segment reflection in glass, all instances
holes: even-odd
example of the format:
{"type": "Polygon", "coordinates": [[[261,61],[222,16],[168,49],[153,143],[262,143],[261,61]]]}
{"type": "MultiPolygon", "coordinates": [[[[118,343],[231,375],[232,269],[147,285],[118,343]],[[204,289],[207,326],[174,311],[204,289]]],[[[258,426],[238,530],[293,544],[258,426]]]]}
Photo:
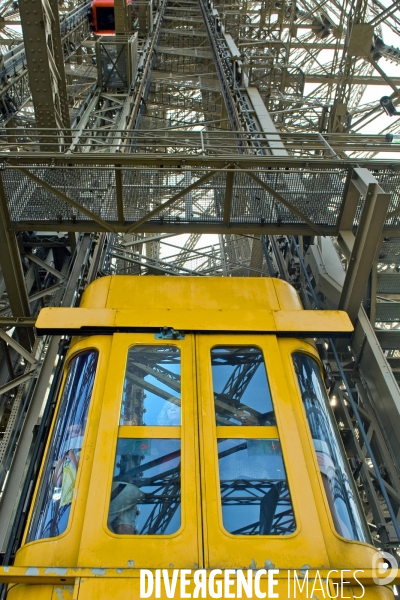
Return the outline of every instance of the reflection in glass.
{"type": "Polygon", "coordinates": [[[214,396],[217,425],[276,425],[263,356],[259,348],[249,347],[218,347],[211,350],[214,396]]]}
{"type": "Polygon", "coordinates": [[[317,362],[308,355],[301,353],[294,353],[293,359],[305,410],[312,437],[325,490],[336,531],[345,538],[353,540],[369,541],[369,536],[358,505],[357,495],[354,483],[344,451],[338,436],[337,426],[334,422],[325,388],[322,381],[317,362]]]}
{"type": "Polygon", "coordinates": [[[295,531],[295,520],[286,478],[280,443],[278,439],[219,439],[218,444],[219,468],[223,523],[225,530],[235,535],[286,535],[295,531]]]}
{"type": "Polygon", "coordinates": [[[180,352],[178,348],[173,346],[134,346],[129,349],[124,385],[120,425],[163,425],[180,426],[181,401],[180,390],[180,352]]]}
{"type": "Polygon", "coordinates": [[[143,439],[121,438],[118,441],[108,520],[108,526],[112,532],[119,534],[154,535],[171,534],[177,531],[180,526],[180,439],[143,439]]]}
{"type": "Polygon", "coordinates": [[[55,537],[64,532],[67,526],[73,495],[89,407],[93,386],[98,356],[97,351],[87,351],[79,354],[70,361],[66,379],[44,469],[42,475],[33,513],[27,537],[27,542],[39,539],[55,537]]]}

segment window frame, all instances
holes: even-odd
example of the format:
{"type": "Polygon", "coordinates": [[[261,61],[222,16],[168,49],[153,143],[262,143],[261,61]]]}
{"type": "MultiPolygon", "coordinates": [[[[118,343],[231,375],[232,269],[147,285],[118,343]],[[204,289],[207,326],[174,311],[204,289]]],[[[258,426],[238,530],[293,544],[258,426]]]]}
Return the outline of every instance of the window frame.
{"type": "MultiPolygon", "coordinates": [[[[220,344],[213,345],[210,349],[211,387],[213,394],[212,401],[215,415],[214,390],[213,383],[211,353],[215,348],[228,347],[252,347],[257,349],[261,353],[266,374],[267,383],[271,399],[272,408],[274,413],[276,424],[275,426],[253,425],[249,426],[241,424],[239,425],[229,425],[223,426],[215,424],[216,435],[213,440],[216,450],[216,471],[218,482],[218,486],[220,489],[220,474],[218,452],[218,440],[225,439],[269,439],[273,440],[278,439],[281,444],[282,452],[282,459],[285,471],[289,494],[292,504],[293,516],[296,524],[297,522],[293,502],[281,440],[278,427],[278,421],[272,388],[270,376],[265,358],[265,352],[261,344],[241,344],[236,342],[237,336],[234,337],[232,343],[220,344]]],[[[297,523],[295,530],[291,533],[287,535],[279,535],[275,534],[265,535],[238,535],[230,533],[224,526],[223,519],[223,508],[220,494],[218,508],[220,526],[226,535],[236,540],[251,539],[273,540],[274,539],[289,539],[297,533],[298,528],[297,523]]]]}
{"type": "MultiPolygon", "coordinates": [[[[152,342],[142,343],[138,342],[132,343],[127,347],[125,366],[120,396],[119,406],[118,421],[121,419],[123,401],[122,400],[129,357],[129,353],[130,349],[136,346],[165,346],[169,347],[173,346],[179,350],[181,383],[180,388],[181,410],[179,426],[159,425],[122,425],[118,424],[118,428],[114,453],[114,465],[115,465],[118,442],[121,439],[180,439],[181,464],[180,466],[181,480],[181,521],[180,526],[176,532],[164,535],[160,534],[149,535],[135,534],[119,534],[112,531],[108,525],[108,516],[107,519],[107,531],[110,535],[132,539],[156,539],[164,540],[170,537],[174,537],[182,533],[183,527],[183,477],[182,463],[183,449],[182,439],[183,413],[183,404],[182,383],[184,379],[182,354],[181,347],[177,344],[175,340],[155,340],[153,336],[152,342]]],[[[113,475],[109,489],[109,497],[110,499],[113,481],[113,475]]]]}
{"type": "MultiPolygon", "coordinates": [[[[271,391],[270,381],[269,381],[264,354],[261,347],[257,346],[256,344],[248,345],[249,346],[230,344],[223,345],[217,345],[210,348],[211,367],[212,375],[213,392],[214,396],[215,396],[213,372],[212,357],[213,350],[217,349],[234,348],[252,348],[258,350],[262,357],[263,364],[265,371],[265,377],[273,411],[275,418],[275,413],[271,391]]],[[[242,423],[238,424],[231,423],[228,425],[218,425],[217,422],[218,418],[216,414],[215,398],[214,399],[214,410],[216,417],[216,423],[217,431],[226,428],[226,431],[234,427],[246,427],[246,430],[252,427],[261,428],[259,427],[270,428],[275,429],[277,434],[277,425],[246,425],[242,423]]],[[[252,410],[252,406],[244,405],[248,409],[252,410]]]]}
{"type": "MultiPolygon", "coordinates": [[[[315,469],[317,473],[319,488],[322,496],[326,514],[328,519],[331,531],[338,539],[348,544],[359,544],[363,546],[372,546],[372,542],[347,538],[341,535],[337,530],[334,523],[331,510],[326,493],[312,437],[297,375],[294,363],[293,355],[300,353],[315,361],[318,367],[323,386],[328,396],[324,382],[323,366],[321,360],[317,351],[312,352],[310,346],[303,345],[295,349],[290,350],[289,355],[292,371],[297,392],[300,399],[302,412],[308,439],[311,447],[315,469]]],[[[365,521],[365,526],[368,532],[367,522],[360,503],[357,487],[349,466],[349,471],[354,487],[355,495],[355,503],[360,513],[359,518],[365,521]]],[[[338,436],[337,442],[341,446],[341,450],[344,455],[343,459],[348,460],[346,452],[338,429],[337,428],[338,436]]],[[[335,426],[337,426],[335,417],[330,404],[327,408],[331,411],[330,415],[333,420],[335,426]]]]}
{"type": "MultiPolygon", "coordinates": [[[[118,447],[118,442],[123,439],[140,440],[157,440],[157,441],[165,439],[172,440],[179,440],[180,463],[179,467],[180,477],[180,493],[179,497],[180,519],[180,525],[178,529],[172,533],[168,534],[149,534],[131,533],[127,534],[123,533],[118,533],[111,530],[109,526],[109,517],[107,520],[107,531],[114,536],[117,536],[119,540],[122,537],[128,537],[140,540],[149,538],[163,541],[169,537],[173,537],[180,534],[183,528],[182,517],[182,502],[183,498],[182,487],[182,439],[180,431],[176,432],[176,431],[169,435],[163,435],[163,431],[159,436],[156,431],[156,436],[142,435],[132,436],[130,431],[129,435],[119,436],[118,435],[116,451],[118,447]]],[[[124,428],[128,428],[140,427],[142,430],[142,426],[123,426],[124,428]]],[[[108,510],[108,517],[111,504],[111,501],[109,497],[108,510]]],[[[115,454],[114,466],[116,462],[118,454],[115,454]]],[[[178,431],[181,427],[174,427],[178,431]]],[[[163,426],[154,426],[158,428],[163,426]]],[[[112,480],[112,486],[115,481],[112,480]]],[[[138,506],[140,507],[140,502],[138,502],[138,506]]],[[[110,497],[112,488],[111,486],[110,497]]]]}
{"type": "Polygon", "coordinates": [[[67,355],[63,368],[63,374],[57,397],[56,405],[49,433],[44,450],[40,468],[37,477],[34,491],[31,502],[21,547],[29,547],[34,544],[51,542],[59,540],[68,535],[73,526],[77,498],[76,491],[79,488],[85,461],[85,454],[89,432],[89,425],[94,409],[95,400],[97,393],[98,382],[104,350],[101,344],[91,343],[86,346],[87,340],[83,340],[76,345],[71,347],[71,354],[67,355]],[[91,351],[97,352],[97,361],[96,368],[83,438],[81,451],[74,488],[70,511],[69,512],[67,525],[63,532],[57,536],[51,537],[40,538],[29,541],[27,539],[39,494],[41,482],[47,465],[55,428],[59,414],[62,399],[69,370],[70,363],[79,355],[91,351]]]}
{"type": "MultiPolygon", "coordinates": [[[[280,341],[275,334],[234,333],[234,335],[212,333],[197,336],[196,342],[198,373],[198,385],[201,471],[202,475],[203,522],[207,568],[242,568],[253,557],[260,569],[267,558],[279,553],[284,558],[279,568],[294,568],[298,564],[299,556],[307,555],[312,564],[328,563],[326,548],[323,534],[319,526],[318,510],[312,495],[310,473],[305,460],[296,411],[291,398],[290,380],[280,346],[280,341]],[[211,349],[220,346],[250,346],[259,348],[263,355],[280,441],[288,486],[297,529],[289,535],[232,535],[224,529],[223,525],[217,450],[217,427],[215,423],[214,400],[212,381],[211,349]],[[305,536],[300,533],[305,530],[309,533],[305,536]]],[[[262,438],[261,431],[264,426],[246,426],[245,430],[240,426],[228,426],[227,438],[262,438]],[[238,432],[235,436],[232,431],[237,427],[238,432]]]]}
{"type": "Polygon", "coordinates": [[[81,538],[80,559],[88,564],[94,555],[100,557],[104,567],[115,568],[117,556],[128,556],[134,560],[136,568],[147,568],[150,563],[155,568],[165,568],[165,564],[181,562],[182,558],[189,568],[202,562],[202,539],[200,533],[200,485],[198,455],[196,451],[198,444],[197,417],[195,413],[194,358],[194,338],[190,333],[182,340],[160,340],[150,333],[114,333],[112,341],[111,351],[103,393],[103,400],[93,466],[91,486],[88,495],[87,506],[81,538]],[[116,534],[108,528],[109,505],[112,487],[118,438],[149,439],[152,432],[155,438],[181,438],[181,522],[179,530],[167,535],[116,534]],[[121,404],[129,347],[136,346],[177,346],[181,353],[181,396],[182,400],[181,423],[181,436],[178,427],[175,434],[173,426],[156,425],[152,426],[120,425],[121,404]],[[154,554],[154,541],[161,550],[154,554]]]}

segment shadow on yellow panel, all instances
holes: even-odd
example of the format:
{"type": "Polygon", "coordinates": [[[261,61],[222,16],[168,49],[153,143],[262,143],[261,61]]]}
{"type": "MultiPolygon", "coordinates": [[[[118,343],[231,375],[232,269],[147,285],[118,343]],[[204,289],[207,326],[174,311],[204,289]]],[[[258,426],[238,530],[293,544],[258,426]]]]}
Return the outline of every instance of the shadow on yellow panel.
{"type": "MultiPolygon", "coordinates": [[[[25,600],[49,600],[49,585],[31,585],[17,584],[14,586],[10,586],[7,596],[7,600],[14,600],[14,598],[22,598],[25,600]]],[[[51,597],[51,600],[72,600],[73,596],[73,585],[60,585],[58,586],[52,586],[53,590],[51,597]]],[[[96,597],[100,598],[100,594],[96,597]]]]}

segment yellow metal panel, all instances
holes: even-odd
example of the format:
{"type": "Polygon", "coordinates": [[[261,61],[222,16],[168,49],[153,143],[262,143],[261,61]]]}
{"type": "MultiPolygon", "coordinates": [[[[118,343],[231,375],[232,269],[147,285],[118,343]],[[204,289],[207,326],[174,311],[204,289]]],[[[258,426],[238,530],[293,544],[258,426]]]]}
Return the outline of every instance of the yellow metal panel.
{"type": "Polygon", "coordinates": [[[12,587],[7,595],[7,600],[72,600],[73,587],[70,585],[59,585],[55,586],[41,585],[33,585],[19,584],[12,587]]]}
{"type": "Polygon", "coordinates": [[[59,586],[54,586],[52,595],[51,600],[74,600],[73,595],[74,589],[72,585],[57,585],[59,586]]]}
{"type": "Polygon", "coordinates": [[[338,311],[301,311],[301,304],[296,290],[286,282],[269,278],[174,278],[121,276],[102,278],[91,284],[85,293],[81,308],[46,308],[41,311],[36,323],[38,331],[73,331],[78,333],[83,328],[113,328],[117,329],[170,327],[185,331],[213,331],[296,332],[305,334],[351,332],[352,326],[346,314],[338,311]]]}
{"type": "Polygon", "coordinates": [[[346,312],[335,310],[304,310],[300,313],[295,310],[291,311],[287,310],[279,311],[273,313],[277,332],[318,332],[325,333],[336,332],[351,333],[354,328],[346,312]]]}
{"type": "Polygon", "coordinates": [[[86,307],[95,309],[98,308],[105,308],[107,304],[107,300],[111,283],[113,276],[108,276],[97,279],[87,287],[82,296],[80,304],[81,308],[86,308],[86,307]]]}
{"type": "Polygon", "coordinates": [[[231,426],[216,426],[216,434],[217,438],[238,438],[240,439],[244,437],[249,438],[278,438],[278,431],[277,427],[269,426],[242,426],[238,427],[233,425],[231,426]]]}
{"type": "MultiPolygon", "coordinates": [[[[273,282],[271,278],[233,278],[211,277],[168,277],[148,276],[144,277],[126,276],[112,277],[107,303],[108,308],[141,310],[142,308],[155,309],[185,309],[190,306],[193,310],[204,308],[215,311],[229,309],[234,310],[253,309],[257,311],[265,309],[278,310],[280,307],[273,282]]],[[[284,283],[288,290],[292,290],[291,285],[284,283]]],[[[97,282],[88,287],[95,286],[97,282]]]]}
{"type": "MultiPolygon", "coordinates": [[[[116,579],[104,580],[102,581],[90,579],[90,580],[83,579],[80,586],[78,600],[121,600],[126,600],[129,598],[140,598],[140,584],[138,578],[133,578],[124,583],[116,579]]],[[[304,600],[311,597],[313,583],[310,583],[308,591],[305,585],[302,593],[297,586],[295,597],[294,591],[292,586],[290,597],[288,594],[288,583],[286,574],[282,577],[275,575],[276,585],[273,587],[273,591],[278,594],[280,599],[290,598],[294,597],[300,600],[304,600]]],[[[195,585],[192,577],[187,574],[186,577],[188,584],[185,588],[186,593],[193,597],[195,585]]],[[[260,582],[260,592],[268,597],[268,588],[267,579],[264,575],[260,582]]],[[[236,579],[235,575],[230,573],[230,581],[234,583],[230,586],[230,593],[234,593],[234,598],[240,597],[236,595],[236,579]]],[[[328,597],[326,590],[326,586],[323,584],[325,592],[318,592],[318,586],[316,584],[314,598],[323,598],[328,597]]],[[[181,578],[178,578],[174,597],[178,600],[182,597],[180,592],[181,578]]],[[[223,575],[216,575],[214,589],[219,589],[215,586],[220,585],[223,591],[223,575]]],[[[159,599],[168,600],[163,582],[161,583],[159,599]]],[[[208,588],[204,598],[211,598],[208,588]]],[[[352,598],[351,590],[349,594],[346,589],[347,597],[352,598]]],[[[155,592],[153,592],[151,598],[155,598],[155,592]]],[[[365,595],[366,600],[369,600],[369,596],[365,595]]],[[[170,581],[172,578],[172,572],[170,572],[170,581]]],[[[244,593],[242,597],[247,597],[244,593]]],[[[227,597],[222,594],[222,598],[227,597]]]]}
{"type": "MultiPolygon", "coordinates": [[[[40,590],[45,584],[49,588],[53,586],[58,587],[64,584],[79,587],[80,582],[92,580],[104,585],[108,580],[114,583],[119,581],[125,584],[128,588],[131,581],[135,587],[140,577],[140,569],[132,567],[120,568],[87,568],[82,567],[54,568],[50,567],[44,568],[30,567],[0,566],[0,583],[9,583],[32,584],[34,589],[40,590]]],[[[375,579],[386,579],[387,573],[381,573],[375,569],[370,568],[360,569],[315,569],[307,567],[309,581],[313,581],[319,575],[323,581],[329,579],[330,584],[335,584],[343,579],[343,583],[354,587],[359,581],[365,586],[371,586],[375,583],[375,579]]],[[[273,575],[276,580],[290,581],[293,586],[294,569],[279,569],[279,573],[273,575]]],[[[392,584],[400,584],[400,573],[393,579],[392,584]]],[[[170,567],[166,570],[171,581],[174,569],[170,567]]],[[[196,569],[191,569],[187,580],[193,580],[193,574],[196,569]]],[[[296,570],[297,574],[304,577],[306,570],[302,568],[301,572],[296,570]]],[[[154,575],[156,569],[148,568],[154,575]]],[[[257,569],[266,567],[257,565],[257,569]]]]}
{"type": "Polygon", "coordinates": [[[274,313],[269,310],[261,310],[253,309],[249,306],[238,314],[237,310],[228,308],[213,310],[205,308],[159,308],[151,309],[145,306],[136,312],[122,310],[118,310],[116,315],[115,326],[120,327],[148,327],[159,328],[166,326],[182,331],[235,331],[239,330],[262,331],[275,331],[274,313]],[[238,318],[240,313],[240,321],[238,318]]]}
{"type": "Polygon", "coordinates": [[[181,427],[175,426],[144,426],[132,425],[130,426],[120,426],[118,430],[118,437],[125,438],[142,438],[150,437],[163,439],[174,438],[181,438],[181,427]]]}
{"type": "MultiPolygon", "coordinates": [[[[69,584],[51,586],[47,585],[16,585],[8,593],[7,600],[100,600],[123,600],[140,597],[140,582],[138,570],[132,570],[131,576],[126,575],[110,577],[91,577],[83,576],[75,585],[69,584]]],[[[344,585],[342,591],[339,578],[339,584],[329,579],[329,592],[326,587],[326,577],[329,572],[320,570],[316,578],[316,571],[309,571],[308,584],[298,572],[299,578],[294,582],[293,571],[288,574],[284,571],[274,575],[274,583],[273,590],[281,599],[290,598],[304,599],[309,598],[358,598],[362,597],[366,600],[394,600],[394,595],[390,588],[383,586],[373,586],[361,577],[359,572],[356,576],[364,588],[364,591],[359,584],[355,587],[351,585],[344,585]]],[[[185,592],[193,597],[195,586],[193,574],[186,574],[186,581],[185,592]]],[[[236,577],[232,572],[229,578],[231,583],[229,592],[236,598],[246,596],[242,591],[242,596],[237,596],[236,577]]],[[[260,581],[260,592],[269,597],[267,578],[264,574],[260,581]]],[[[178,599],[182,597],[180,593],[181,585],[181,577],[177,578],[174,597],[178,599]]],[[[224,591],[223,575],[217,575],[213,588],[216,590],[219,584],[224,591]]],[[[163,579],[161,579],[160,593],[159,598],[167,600],[163,579]]],[[[348,572],[344,574],[344,580],[351,580],[351,576],[348,572]]],[[[172,581],[172,570],[168,570],[169,581],[172,581]]],[[[211,598],[208,587],[204,598],[211,598]]],[[[253,576],[253,590],[254,586],[255,570],[253,576]]],[[[155,590],[151,597],[155,598],[155,590]]]]}
{"type": "Polygon", "coordinates": [[[248,307],[239,313],[235,310],[227,309],[213,310],[200,308],[196,309],[143,308],[139,311],[110,309],[64,308],[42,308],[36,323],[36,328],[40,331],[75,332],[79,333],[82,328],[97,328],[113,330],[135,328],[147,328],[156,329],[166,326],[181,331],[228,331],[232,332],[241,331],[295,333],[311,334],[318,333],[349,333],[353,331],[353,327],[347,314],[342,311],[294,311],[285,310],[281,311],[259,310],[248,307]]]}
{"type": "Polygon", "coordinates": [[[295,310],[304,310],[298,293],[293,287],[283,280],[275,278],[270,278],[270,280],[273,285],[274,286],[279,303],[279,310],[286,310],[290,311],[295,310]]]}
{"type": "Polygon", "coordinates": [[[96,326],[99,327],[113,327],[115,322],[116,311],[108,309],[72,308],[55,308],[49,307],[41,310],[36,322],[36,328],[45,330],[52,329],[78,330],[84,327],[96,326]]]}

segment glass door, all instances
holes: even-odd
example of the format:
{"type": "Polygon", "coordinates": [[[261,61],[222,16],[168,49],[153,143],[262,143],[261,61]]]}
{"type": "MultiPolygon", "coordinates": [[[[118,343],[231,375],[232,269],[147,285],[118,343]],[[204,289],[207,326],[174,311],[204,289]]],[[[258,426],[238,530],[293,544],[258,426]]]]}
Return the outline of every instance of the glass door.
{"type": "Polygon", "coordinates": [[[326,553],[297,427],[276,337],[251,335],[197,336],[197,352],[203,529],[206,568],[273,568],[274,556],[279,555],[279,568],[293,568],[305,555],[310,564],[319,564],[326,553]]]}
{"type": "Polygon", "coordinates": [[[105,566],[120,566],[129,559],[135,568],[198,568],[202,563],[202,541],[200,533],[200,483],[198,455],[198,432],[195,393],[195,381],[193,336],[188,335],[182,340],[159,340],[150,334],[114,334],[96,451],[96,459],[84,528],[92,534],[82,536],[81,564],[88,563],[89,555],[105,566]],[[99,514],[104,515],[101,528],[96,518],[99,514]]]}
{"type": "Polygon", "coordinates": [[[115,334],[109,364],[90,492],[82,539],[80,565],[120,566],[129,560],[137,568],[264,568],[274,564],[274,554],[285,558],[278,568],[295,568],[305,555],[309,564],[326,564],[326,550],[314,500],[294,409],[301,410],[301,397],[291,398],[276,336],[238,335],[186,335],[184,340],[158,340],[151,334],[115,334]]]}

